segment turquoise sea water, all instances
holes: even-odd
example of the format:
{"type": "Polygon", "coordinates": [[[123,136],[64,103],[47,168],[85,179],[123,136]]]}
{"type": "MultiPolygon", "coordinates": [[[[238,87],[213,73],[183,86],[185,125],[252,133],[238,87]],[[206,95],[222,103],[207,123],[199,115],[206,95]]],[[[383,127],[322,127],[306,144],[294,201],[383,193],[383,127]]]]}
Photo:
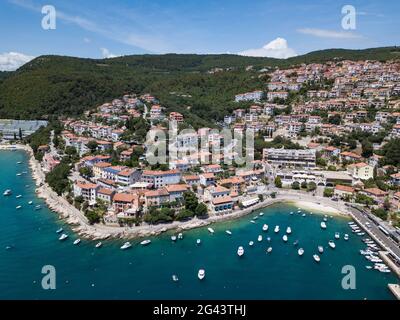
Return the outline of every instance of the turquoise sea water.
{"type": "Polygon", "coordinates": [[[259,211],[241,219],[214,225],[215,234],[211,235],[205,228],[184,232],[184,239],[174,243],[170,240],[171,232],[152,239],[152,243],[146,247],[138,245],[139,240],[132,241],[133,247],[125,252],[119,249],[123,241],[105,241],[102,248],[94,249],[95,242],[84,240],[77,246],[71,245],[76,235],[35,196],[34,185],[27,163],[28,159],[24,152],[17,151],[13,152],[3,151],[0,155],[0,191],[10,188],[13,192],[12,196],[0,198],[0,299],[7,299],[313,299],[393,299],[386,284],[399,282],[394,275],[366,269],[367,261],[358,253],[364,246],[359,237],[352,234],[347,225],[348,220],[343,218],[328,219],[326,231],[320,229],[321,215],[290,215],[289,211],[298,211],[292,205],[281,204],[262,210],[265,214],[253,223],[249,222],[259,211]],[[56,290],[43,290],[41,286],[41,270],[44,265],[53,265],[56,269],[56,290]],[[344,265],[353,265],[356,269],[356,290],[343,290],[341,286],[341,270],[344,265]],[[327,244],[336,231],[350,234],[350,241],[336,240],[336,250],[330,249],[327,244]],[[317,245],[324,245],[325,249],[319,265],[312,259],[312,254],[317,252],[317,245]],[[60,242],[55,231],[62,226],[70,236],[65,242],[60,242]],[[297,239],[305,251],[304,257],[299,257],[292,242],[297,239]],[[286,245],[281,239],[287,226],[291,226],[292,232],[286,245]],[[202,282],[197,279],[198,268],[206,269],[206,278],[202,282]],[[240,259],[236,253],[239,244],[245,247],[245,255],[240,259]],[[280,225],[281,230],[278,235],[273,232],[274,225],[280,225]],[[265,234],[261,229],[264,222],[270,226],[265,234]],[[37,211],[33,210],[36,204],[42,204],[44,209],[37,211]],[[179,282],[173,282],[170,277],[175,273],[179,278],[179,282]],[[259,234],[264,235],[263,243],[256,242],[259,234]],[[272,253],[267,255],[265,250],[269,246],[273,247],[272,253]],[[201,246],[196,245],[196,238],[203,240],[201,246]],[[254,248],[247,245],[251,239],[255,242],[254,248]],[[230,236],[224,232],[229,228],[234,235],[230,236]],[[267,235],[272,238],[270,245],[266,240],[267,235]],[[30,200],[34,200],[34,206],[27,205],[30,200]],[[23,198],[15,199],[17,194],[22,194],[23,198]],[[20,176],[15,175],[24,171],[28,173],[20,176]],[[12,250],[5,250],[6,246],[13,246],[12,250]],[[17,205],[22,205],[22,209],[16,210],[17,205]],[[15,163],[23,160],[23,164],[15,163]]]}

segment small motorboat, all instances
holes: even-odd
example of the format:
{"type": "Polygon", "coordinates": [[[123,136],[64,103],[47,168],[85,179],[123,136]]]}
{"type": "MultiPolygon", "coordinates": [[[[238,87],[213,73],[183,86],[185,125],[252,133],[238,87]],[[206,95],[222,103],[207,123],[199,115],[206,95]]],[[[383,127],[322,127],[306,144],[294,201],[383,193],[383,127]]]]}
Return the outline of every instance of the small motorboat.
{"type": "Polygon", "coordinates": [[[22,161],[18,161],[17,164],[22,164],[22,161]]]}
{"type": "Polygon", "coordinates": [[[263,216],[264,214],[265,213],[261,212],[260,211],[259,216],[263,216]]]}
{"type": "Polygon", "coordinates": [[[295,240],[293,243],[294,246],[297,246],[299,242],[299,240],[295,240]]]}
{"type": "Polygon", "coordinates": [[[77,239],[73,242],[74,245],[78,245],[81,241],[79,238],[77,239]]]}
{"type": "Polygon", "coordinates": [[[177,239],[178,238],[174,235],[170,237],[172,238],[171,239],[172,241],[176,241],[177,239]]]}
{"type": "Polygon", "coordinates": [[[175,275],[172,275],[172,279],[174,282],[178,282],[179,281],[179,277],[178,279],[177,275],[173,274],[175,275]]]}
{"type": "Polygon", "coordinates": [[[6,189],[8,190],[5,190],[3,194],[4,196],[8,196],[12,194],[12,191],[10,189],[6,189]]]}
{"type": "Polygon", "coordinates": [[[290,212],[290,215],[293,215],[293,212],[290,212]]]}
{"type": "Polygon", "coordinates": [[[226,232],[228,235],[232,235],[232,232],[230,230],[226,230],[226,232]]]}
{"type": "Polygon", "coordinates": [[[197,245],[200,245],[201,243],[201,239],[197,239],[196,242],[197,245]]]}
{"type": "Polygon", "coordinates": [[[125,242],[120,248],[121,250],[125,250],[131,247],[132,246],[130,242],[125,242]]]}
{"type": "Polygon", "coordinates": [[[31,205],[33,204],[33,201],[29,201],[28,204],[31,205]]]}
{"type": "Polygon", "coordinates": [[[335,244],[334,241],[330,240],[328,243],[328,244],[333,250],[336,246],[335,244]]]}
{"type": "Polygon", "coordinates": [[[313,257],[316,262],[320,262],[320,257],[316,254],[314,254],[313,257]]]}
{"type": "Polygon", "coordinates": [[[367,264],[366,269],[372,269],[373,267],[369,265],[368,266],[367,264]]]}
{"type": "Polygon", "coordinates": [[[287,235],[284,235],[282,239],[283,239],[284,242],[287,242],[288,240],[288,239],[287,235]]]}
{"type": "Polygon", "coordinates": [[[306,214],[304,213],[303,212],[302,217],[306,217],[306,214]]]}
{"type": "Polygon", "coordinates": [[[40,210],[41,209],[41,205],[37,205],[36,207],[35,205],[35,210],[40,210]]]}
{"type": "Polygon", "coordinates": [[[278,233],[280,229],[278,225],[277,225],[274,230],[275,233],[278,233]]]}
{"type": "Polygon", "coordinates": [[[270,242],[271,240],[271,238],[269,237],[267,237],[267,241],[270,242]]]}
{"type": "Polygon", "coordinates": [[[21,173],[17,173],[16,176],[21,176],[23,174],[21,173]]]}
{"type": "Polygon", "coordinates": [[[244,248],[241,246],[239,246],[237,252],[237,254],[239,257],[243,256],[244,252],[244,248]]]}
{"type": "Polygon", "coordinates": [[[327,227],[325,222],[323,220],[320,224],[320,225],[322,229],[326,229],[327,227]]]}
{"type": "Polygon", "coordinates": [[[98,242],[95,246],[95,248],[100,248],[102,246],[102,242],[98,242]]]}
{"type": "Polygon", "coordinates": [[[339,232],[335,232],[335,237],[334,235],[335,239],[340,239],[340,233],[339,232]]]}
{"type": "Polygon", "coordinates": [[[267,253],[271,253],[272,251],[272,247],[268,247],[267,252],[267,253]]]}
{"type": "Polygon", "coordinates": [[[63,228],[60,228],[56,230],[56,233],[61,233],[63,230],[63,228]]]}
{"type": "Polygon", "coordinates": [[[210,227],[206,229],[212,234],[215,232],[214,229],[213,229],[210,227]]]}
{"type": "Polygon", "coordinates": [[[303,248],[299,248],[298,251],[298,255],[301,256],[304,254],[304,249],[303,248]]]}
{"type": "Polygon", "coordinates": [[[22,195],[20,194],[16,196],[16,199],[18,199],[22,197],[22,195]]]}
{"type": "Polygon", "coordinates": [[[151,240],[147,240],[149,239],[145,240],[144,240],[139,243],[144,246],[145,246],[151,243],[151,240]]]}
{"type": "Polygon", "coordinates": [[[205,270],[203,269],[199,269],[198,274],[198,278],[199,280],[203,280],[205,277],[205,270]]]}
{"type": "Polygon", "coordinates": [[[20,206],[19,204],[16,208],[17,210],[22,208],[21,204],[20,206]]]}
{"type": "Polygon", "coordinates": [[[251,223],[256,223],[254,220],[250,220],[251,223]]]}
{"type": "Polygon", "coordinates": [[[264,239],[263,238],[262,235],[259,235],[257,239],[259,243],[260,242],[264,239]]]}
{"type": "Polygon", "coordinates": [[[60,241],[62,241],[68,238],[68,235],[66,234],[62,234],[59,238],[60,241]]]}
{"type": "Polygon", "coordinates": [[[347,240],[345,241],[349,240],[349,235],[347,234],[344,235],[344,240],[347,240]]]}
{"type": "Polygon", "coordinates": [[[319,253],[323,253],[324,251],[324,250],[323,246],[318,246],[318,249],[319,253]]]}
{"type": "Polygon", "coordinates": [[[286,232],[287,234],[291,234],[292,232],[291,227],[287,227],[286,232]]]}
{"type": "Polygon", "coordinates": [[[183,234],[181,233],[178,234],[178,239],[182,240],[183,238],[183,234]]]}
{"type": "Polygon", "coordinates": [[[249,243],[249,246],[253,246],[254,244],[253,240],[252,242],[251,240],[249,243]]]}
{"type": "Polygon", "coordinates": [[[264,224],[262,228],[262,229],[264,232],[268,231],[268,225],[266,224],[264,224]]]}

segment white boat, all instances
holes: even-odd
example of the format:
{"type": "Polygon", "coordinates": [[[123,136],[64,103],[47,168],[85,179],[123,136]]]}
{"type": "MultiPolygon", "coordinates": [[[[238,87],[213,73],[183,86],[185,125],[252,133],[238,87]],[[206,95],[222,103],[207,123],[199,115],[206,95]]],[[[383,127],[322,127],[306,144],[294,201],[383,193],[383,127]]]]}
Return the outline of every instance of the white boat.
{"type": "Polygon", "coordinates": [[[228,235],[232,235],[232,232],[230,230],[226,230],[226,232],[228,235]]]}
{"type": "Polygon", "coordinates": [[[17,195],[16,198],[18,199],[22,197],[22,195],[17,195]]]}
{"type": "Polygon", "coordinates": [[[181,233],[178,234],[178,239],[181,239],[179,240],[183,239],[183,234],[181,233]]]}
{"type": "Polygon", "coordinates": [[[286,234],[285,234],[282,239],[283,239],[284,242],[287,242],[288,240],[288,238],[286,234]]]}
{"type": "Polygon", "coordinates": [[[33,201],[29,201],[28,204],[31,205],[33,204],[33,201]]]}
{"type": "Polygon", "coordinates": [[[366,235],[365,234],[365,232],[358,232],[357,235],[362,236],[366,235]]]}
{"type": "Polygon", "coordinates": [[[4,196],[8,196],[12,194],[12,191],[10,189],[6,189],[8,190],[5,190],[3,194],[4,196]]]}
{"type": "Polygon", "coordinates": [[[259,216],[263,216],[264,214],[265,213],[261,212],[260,211],[259,216]]]}
{"type": "Polygon", "coordinates": [[[21,176],[23,174],[21,173],[17,173],[16,176],[21,176]]]}
{"type": "Polygon", "coordinates": [[[324,251],[324,250],[323,246],[318,246],[318,249],[319,253],[323,253],[324,251]]]}
{"type": "Polygon", "coordinates": [[[18,161],[17,164],[22,164],[22,161],[18,161]]]}
{"type": "Polygon", "coordinates": [[[253,246],[254,244],[253,240],[252,242],[251,240],[249,243],[249,246],[253,246]]]}
{"type": "Polygon", "coordinates": [[[145,240],[144,240],[139,243],[144,246],[145,246],[151,243],[151,240],[147,240],[149,239],[145,240]]]}
{"type": "Polygon", "coordinates": [[[259,243],[260,242],[263,240],[262,235],[259,235],[257,239],[259,243]]]}
{"type": "Polygon", "coordinates": [[[326,229],[327,227],[325,222],[323,220],[320,224],[320,225],[322,229],[326,229]]]}
{"type": "Polygon", "coordinates": [[[244,248],[241,246],[239,246],[237,252],[237,254],[240,258],[244,253],[244,248]]]}
{"type": "Polygon", "coordinates": [[[179,279],[175,274],[173,275],[172,276],[172,280],[175,282],[179,281],[179,279]]]}
{"type": "Polygon", "coordinates": [[[320,262],[320,257],[316,254],[314,254],[313,257],[316,262],[320,262]]]}
{"type": "Polygon", "coordinates": [[[262,229],[265,233],[268,229],[268,225],[266,224],[264,224],[262,228],[262,229]]]}
{"type": "Polygon", "coordinates": [[[291,234],[292,232],[291,227],[287,227],[286,232],[287,234],[291,234]]]}
{"type": "Polygon", "coordinates": [[[344,240],[347,240],[345,241],[349,240],[349,235],[347,234],[344,235],[344,240]]]}
{"type": "Polygon", "coordinates": [[[77,239],[73,242],[74,245],[78,245],[81,241],[79,238],[77,239]]]}
{"type": "Polygon", "coordinates": [[[22,208],[22,206],[20,205],[16,207],[17,210],[22,208]]]}
{"type": "Polygon", "coordinates": [[[293,215],[293,212],[290,212],[290,215],[293,215]]]}
{"type": "Polygon", "coordinates": [[[132,246],[130,242],[125,242],[120,248],[121,250],[125,250],[131,247],[132,246]]]}
{"type": "Polygon", "coordinates": [[[325,222],[328,220],[325,216],[323,219],[324,223],[325,222]]]}
{"type": "Polygon", "coordinates": [[[367,264],[366,269],[372,269],[373,267],[369,265],[368,266],[367,264]]]}
{"type": "Polygon", "coordinates": [[[328,244],[333,250],[336,246],[335,244],[334,241],[330,240],[328,243],[328,244]]]}
{"type": "Polygon", "coordinates": [[[35,210],[40,210],[41,209],[41,205],[37,205],[36,207],[35,205],[35,210]]]}
{"type": "Polygon", "coordinates": [[[254,220],[250,220],[251,223],[255,223],[255,221],[254,220]]]}
{"type": "Polygon", "coordinates": [[[293,243],[294,246],[297,246],[299,242],[299,240],[295,240],[293,243]]]}
{"type": "Polygon", "coordinates": [[[177,239],[178,238],[174,235],[170,237],[172,238],[171,239],[172,241],[176,241],[177,239]]]}
{"type": "Polygon", "coordinates": [[[208,229],[208,231],[212,234],[215,232],[214,229],[213,230],[210,226],[208,229]]]}
{"type": "Polygon", "coordinates": [[[102,242],[98,242],[95,246],[95,248],[100,248],[102,246],[102,242]]]}
{"type": "Polygon", "coordinates": [[[66,234],[62,234],[59,238],[60,241],[62,241],[68,238],[68,235],[66,234]]]}
{"type": "Polygon", "coordinates": [[[252,220],[257,220],[258,218],[258,216],[256,216],[252,218],[254,219],[252,220]]]}
{"type": "Polygon", "coordinates": [[[272,247],[270,247],[267,249],[267,253],[273,252],[272,251],[272,247]]]}
{"type": "Polygon", "coordinates": [[[275,233],[278,233],[280,229],[279,226],[276,226],[274,230],[275,233]]]}
{"type": "Polygon", "coordinates": [[[298,255],[301,256],[304,254],[304,249],[303,248],[299,248],[298,251],[298,255]]]}
{"type": "Polygon", "coordinates": [[[198,274],[198,278],[199,280],[203,280],[205,276],[205,270],[203,269],[199,269],[198,274]]]}
{"type": "Polygon", "coordinates": [[[304,213],[303,212],[302,217],[306,217],[306,214],[304,213]]]}
{"type": "Polygon", "coordinates": [[[335,239],[340,239],[340,233],[339,232],[335,232],[335,237],[334,235],[335,239]]]}
{"type": "Polygon", "coordinates": [[[271,238],[269,237],[267,237],[267,241],[270,242],[271,240],[271,238]]]}
{"type": "Polygon", "coordinates": [[[197,239],[196,242],[197,245],[200,245],[201,243],[201,239],[197,239]]]}
{"type": "Polygon", "coordinates": [[[63,230],[63,228],[58,228],[60,229],[56,230],[56,233],[61,233],[63,230]]]}

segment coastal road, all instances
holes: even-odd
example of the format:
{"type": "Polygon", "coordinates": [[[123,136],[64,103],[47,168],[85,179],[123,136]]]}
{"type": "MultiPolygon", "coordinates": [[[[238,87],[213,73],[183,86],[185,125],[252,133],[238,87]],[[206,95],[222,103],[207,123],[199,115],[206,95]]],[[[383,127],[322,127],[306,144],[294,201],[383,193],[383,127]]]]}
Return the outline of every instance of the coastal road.
{"type": "Polygon", "coordinates": [[[399,245],[395,243],[392,239],[384,234],[373,221],[369,219],[367,213],[363,213],[356,209],[349,207],[349,210],[354,219],[357,223],[361,225],[363,229],[370,233],[385,250],[390,251],[400,260],[400,250],[399,245]],[[366,224],[368,222],[370,226],[369,229],[366,224]]]}

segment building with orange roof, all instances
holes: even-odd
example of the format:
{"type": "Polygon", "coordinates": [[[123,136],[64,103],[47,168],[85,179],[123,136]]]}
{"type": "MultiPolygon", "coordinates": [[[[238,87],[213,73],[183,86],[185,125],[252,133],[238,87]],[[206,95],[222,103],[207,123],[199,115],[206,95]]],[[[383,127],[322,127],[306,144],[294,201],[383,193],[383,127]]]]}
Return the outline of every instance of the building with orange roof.
{"type": "Polygon", "coordinates": [[[374,168],[368,164],[363,162],[358,162],[360,163],[351,164],[347,166],[347,172],[355,179],[363,180],[367,180],[373,178],[374,174],[374,168]]]}
{"type": "Polygon", "coordinates": [[[218,197],[212,200],[209,205],[211,212],[217,215],[232,213],[234,203],[232,199],[229,195],[226,196],[222,197],[218,197]]]}
{"type": "Polygon", "coordinates": [[[182,199],[185,192],[189,190],[189,186],[186,184],[175,184],[171,185],[168,185],[163,188],[169,193],[170,202],[175,201],[182,199]]]}
{"type": "Polygon", "coordinates": [[[99,186],[96,184],[86,182],[82,181],[76,181],[74,184],[73,189],[74,197],[80,197],[78,196],[84,197],[82,198],[90,203],[88,204],[93,204],[96,202],[97,192],[98,188],[99,190],[99,186]]]}
{"type": "Polygon", "coordinates": [[[379,203],[383,203],[385,199],[388,195],[388,192],[383,191],[378,188],[368,188],[361,191],[360,192],[360,193],[368,196],[375,200],[375,201],[379,203]]]}
{"type": "Polygon", "coordinates": [[[145,209],[147,210],[151,207],[155,206],[158,207],[165,203],[171,202],[170,201],[170,196],[168,192],[165,188],[161,188],[161,189],[145,191],[144,193],[145,205],[145,209]]]}
{"type": "Polygon", "coordinates": [[[138,209],[139,207],[139,198],[138,196],[134,194],[124,193],[117,193],[114,195],[113,202],[113,207],[114,211],[118,213],[121,212],[125,211],[129,209],[138,209]]]}
{"type": "Polygon", "coordinates": [[[355,189],[349,186],[341,185],[336,185],[334,189],[334,196],[342,199],[347,197],[351,197],[354,195],[355,189]]]}
{"type": "Polygon", "coordinates": [[[97,198],[107,203],[111,204],[113,200],[114,194],[115,196],[115,191],[111,189],[105,188],[99,188],[97,191],[97,198]]]}
{"type": "Polygon", "coordinates": [[[178,184],[180,181],[182,176],[180,171],[175,169],[173,170],[162,171],[148,170],[144,170],[142,173],[140,180],[141,182],[145,182],[149,183],[153,185],[153,188],[157,189],[165,186],[171,184],[178,184]]]}

